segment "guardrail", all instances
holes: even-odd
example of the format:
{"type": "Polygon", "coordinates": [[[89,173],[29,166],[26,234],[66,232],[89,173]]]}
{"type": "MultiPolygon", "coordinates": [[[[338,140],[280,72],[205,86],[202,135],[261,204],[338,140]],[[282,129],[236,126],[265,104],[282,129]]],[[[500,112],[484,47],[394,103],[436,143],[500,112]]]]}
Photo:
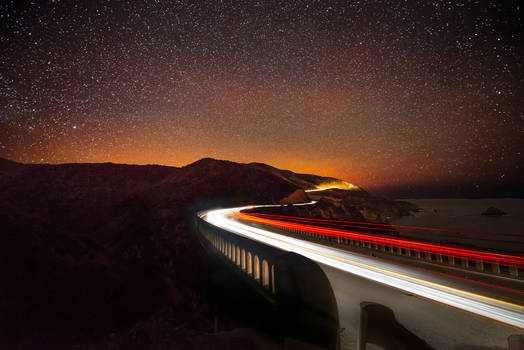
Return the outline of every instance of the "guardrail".
{"type": "Polygon", "coordinates": [[[521,279],[524,275],[524,257],[503,254],[472,250],[400,238],[395,238],[391,236],[365,233],[308,225],[285,221],[269,219],[243,213],[235,213],[234,216],[241,220],[247,220],[267,227],[278,228],[292,234],[301,239],[318,241],[328,245],[337,247],[363,250],[374,254],[395,256],[459,268],[466,270],[505,276],[515,279],[521,279]]]}
{"type": "Polygon", "coordinates": [[[264,295],[267,299],[273,302],[275,301],[274,295],[276,294],[275,275],[275,264],[272,258],[268,256],[267,252],[261,251],[260,247],[256,248],[248,242],[239,242],[238,238],[225,233],[219,233],[216,228],[211,227],[199,218],[198,228],[200,232],[214,250],[226,259],[238,269],[242,271],[244,275],[261,287],[264,295]]]}

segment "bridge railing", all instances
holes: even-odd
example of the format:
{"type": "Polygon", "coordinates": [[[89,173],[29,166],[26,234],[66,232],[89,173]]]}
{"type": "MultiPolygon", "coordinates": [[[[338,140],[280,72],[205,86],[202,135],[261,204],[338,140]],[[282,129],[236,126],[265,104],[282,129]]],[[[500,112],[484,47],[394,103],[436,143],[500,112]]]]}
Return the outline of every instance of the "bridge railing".
{"type": "MultiPolygon", "coordinates": [[[[524,275],[524,259],[520,257],[494,253],[468,250],[460,248],[416,242],[383,235],[369,235],[357,232],[349,236],[340,230],[323,227],[311,229],[304,225],[298,225],[294,223],[284,224],[280,221],[278,226],[272,225],[271,220],[256,218],[255,223],[274,229],[276,227],[299,238],[318,242],[340,248],[360,251],[379,256],[391,256],[410,259],[472,271],[505,276],[516,279],[522,279],[524,275]]],[[[244,216],[238,216],[241,220],[247,218],[244,216]]]]}
{"type": "Polygon", "coordinates": [[[219,232],[219,230],[201,219],[199,219],[198,228],[202,236],[206,239],[208,244],[219,254],[231,264],[232,264],[253,282],[260,286],[264,295],[268,300],[273,301],[276,293],[275,280],[275,264],[273,254],[260,247],[256,247],[252,244],[241,239],[237,236],[232,235],[225,232],[219,232]]]}

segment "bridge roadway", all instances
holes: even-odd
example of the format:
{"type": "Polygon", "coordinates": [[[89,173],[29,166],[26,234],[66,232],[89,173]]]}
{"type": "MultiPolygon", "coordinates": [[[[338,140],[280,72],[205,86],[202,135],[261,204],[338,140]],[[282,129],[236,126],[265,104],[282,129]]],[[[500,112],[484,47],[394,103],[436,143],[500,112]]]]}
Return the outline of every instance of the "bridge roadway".
{"type": "Polygon", "coordinates": [[[202,219],[215,226],[240,236],[286,251],[294,252],[317,262],[330,281],[337,301],[341,331],[341,349],[363,349],[362,344],[361,314],[360,310],[363,302],[371,302],[387,306],[392,310],[397,321],[426,342],[435,349],[469,349],[473,346],[489,348],[508,349],[508,339],[516,335],[520,338],[524,331],[524,309],[520,292],[508,299],[508,292],[484,285],[477,285],[440,274],[436,274],[387,261],[291,237],[279,232],[278,228],[272,228],[236,218],[229,215],[254,206],[212,210],[198,214],[202,219]]]}

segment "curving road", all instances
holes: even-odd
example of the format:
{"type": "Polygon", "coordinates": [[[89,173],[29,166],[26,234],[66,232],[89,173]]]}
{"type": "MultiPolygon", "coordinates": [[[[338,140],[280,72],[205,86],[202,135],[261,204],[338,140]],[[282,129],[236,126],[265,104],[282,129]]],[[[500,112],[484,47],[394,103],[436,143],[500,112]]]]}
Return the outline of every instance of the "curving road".
{"type": "MultiPolygon", "coordinates": [[[[341,272],[345,273],[348,279],[357,277],[372,282],[395,289],[405,295],[413,295],[477,315],[492,321],[497,321],[495,327],[501,326],[511,329],[504,334],[521,334],[524,327],[524,309],[522,305],[487,296],[494,294],[484,293],[488,288],[484,286],[473,286],[469,283],[444,276],[379,259],[315,243],[294,238],[278,233],[278,228],[270,229],[266,226],[244,220],[233,215],[243,210],[255,208],[255,206],[247,206],[234,208],[211,210],[200,213],[200,217],[211,224],[238,235],[287,251],[295,252],[315,261],[323,266],[333,268],[326,272],[330,278],[336,275],[339,280],[345,278],[340,276],[341,272]]],[[[256,207],[271,207],[280,205],[265,205],[256,207]]],[[[306,206],[315,202],[301,204],[306,206]]],[[[507,335],[502,338],[506,343],[507,335]]]]}

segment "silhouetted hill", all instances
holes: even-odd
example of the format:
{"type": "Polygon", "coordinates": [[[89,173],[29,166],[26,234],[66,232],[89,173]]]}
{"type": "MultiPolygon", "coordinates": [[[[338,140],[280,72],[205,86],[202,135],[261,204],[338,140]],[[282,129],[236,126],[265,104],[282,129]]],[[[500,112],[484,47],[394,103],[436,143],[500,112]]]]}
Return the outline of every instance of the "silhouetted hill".
{"type": "Polygon", "coordinates": [[[46,343],[51,348],[70,348],[75,344],[115,343],[125,347],[128,342],[145,342],[141,348],[148,348],[148,342],[160,339],[190,346],[197,336],[211,331],[213,316],[206,299],[202,297],[198,286],[202,268],[202,250],[190,229],[190,219],[195,210],[212,206],[275,202],[296,190],[296,186],[278,177],[242,164],[205,159],[182,168],[109,164],[24,165],[1,159],[0,164],[0,278],[3,282],[0,291],[0,348],[34,348],[46,343]],[[166,331],[158,323],[169,329],[168,336],[155,334],[166,331]]]}
{"type": "Polygon", "coordinates": [[[278,169],[269,165],[261,163],[250,163],[249,165],[252,167],[263,170],[281,177],[301,188],[305,190],[309,190],[321,187],[328,188],[332,187],[337,188],[358,191],[363,191],[362,189],[347,182],[333,177],[326,177],[310,174],[303,174],[297,173],[287,170],[278,169]]]}
{"type": "Polygon", "coordinates": [[[0,168],[2,169],[6,168],[6,169],[10,168],[19,167],[21,164],[15,162],[2,158],[0,158],[0,168]]]}
{"type": "Polygon", "coordinates": [[[297,216],[314,217],[330,219],[347,220],[363,221],[379,223],[387,223],[390,218],[400,216],[406,216],[420,209],[415,205],[405,201],[392,200],[374,195],[364,191],[351,191],[335,189],[331,190],[308,192],[308,196],[313,200],[319,201],[319,205],[310,208],[306,207],[298,208],[297,216]]]}
{"type": "Polygon", "coordinates": [[[299,190],[290,197],[286,198],[282,203],[288,203],[307,200],[314,200],[318,201],[317,205],[296,207],[256,209],[257,211],[270,212],[277,212],[281,214],[305,217],[346,220],[366,221],[380,223],[386,223],[390,217],[409,215],[419,207],[407,202],[396,201],[372,195],[361,188],[345,181],[331,177],[324,177],[316,175],[295,173],[291,171],[278,169],[262,163],[250,163],[249,166],[257,168],[280,177],[304,190],[323,189],[322,191],[312,191],[305,194],[299,190]]]}
{"type": "MultiPolygon", "coordinates": [[[[154,165],[90,164],[20,164],[0,158],[0,280],[4,281],[0,290],[0,348],[30,349],[47,343],[49,348],[69,349],[75,344],[98,344],[102,347],[113,345],[122,348],[155,348],[161,342],[177,344],[177,348],[190,348],[201,343],[200,335],[212,332],[214,313],[199,286],[203,268],[202,250],[192,231],[191,219],[197,210],[213,207],[280,202],[284,197],[308,199],[302,189],[314,187],[329,182],[342,184],[342,180],[294,173],[261,164],[243,164],[205,158],[181,168],[154,165]]],[[[370,195],[363,190],[350,191],[325,191],[314,195],[326,197],[308,215],[317,216],[363,218],[360,207],[353,206],[356,197],[362,202],[370,201],[370,195]],[[344,196],[344,201],[332,196],[344,196]]],[[[228,338],[211,338],[210,346],[230,347],[228,338]]],[[[239,349],[251,346],[240,341],[239,349]]]]}
{"type": "Polygon", "coordinates": [[[9,180],[9,179],[17,174],[19,170],[21,170],[25,168],[23,165],[6,159],[0,158],[0,184],[4,182],[9,180]]]}

